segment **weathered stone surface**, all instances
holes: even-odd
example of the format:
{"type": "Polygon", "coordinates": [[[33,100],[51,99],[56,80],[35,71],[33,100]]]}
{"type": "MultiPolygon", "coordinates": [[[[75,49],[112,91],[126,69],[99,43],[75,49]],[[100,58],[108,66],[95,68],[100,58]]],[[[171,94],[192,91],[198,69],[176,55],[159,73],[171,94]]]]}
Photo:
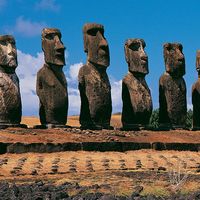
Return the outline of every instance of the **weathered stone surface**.
{"type": "Polygon", "coordinates": [[[19,85],[19,80],[15,72],[15,70],[17,66],[17,52],[15,44],[15,40],[12,36],[8,35],[2,35],[4,36],[0,36],[0,127],[4,125],[9,126],[15,125],[19,125],[21,121],[22,108],[21,107],[21,99],[19,85]]]}
{"type": "Polygon", "coordinates": [[[200,130],[200,116],[199,118],[200,114],[200,50],[198,50],[196,56],[196,69],[198,73],[198,80],[193,84],[192,89],[192,96],[193,112],[193,129],[196,130],[200,130]]]}
{"type": "Polygon", "coordinates": [[[64,52],[65,48],[61,40],[61,32],[57,29],[49,28],[45,28],[42,32],[42,46],[44,53],[45,59],[45,63],[43,67],[38,71],[37,76],[37,84],[36,91],[40,101],[40,110],[39,108],[40,121],[42,125],[54,124],[59,125],[65,125],[67,121],[68,104],[68,100],[67,83],[65,76],[62,70],[65,63],[64,52]]]}
{"type": "Polygon", "coordinates": [[[160,78],[159,83],[159,102],[160,106],[159,111],[159,122],[161,128],[183,128],[185,127],[187,111],[186,96],[186,85],[184,80],[182,76],[185,74],[185,60],[184,55],[182,51],[182,45],[179,43],[165,43],[164,46],[164,56],[166,71],[160,78]]]}
{"type": "Polygon", "coordinates": [[[80,123],[82,129],[99,129],[103,128],[108,129],[112,128],[110,125],[111,114],[112,110],[111,95],[111,88],[108,77],[106,71],[110,61],[109,56],[109,51],[108,44],[104,36],[104,26],[97,24],[85,24],[83,29],[84,39],[84,49],[87,54],[87,63],[83,66],[81,68],[78,75],[80,96],[81,96],[81,102],[80,123]]]}
{"type": "Polygon", "coordinates": [[[124,78],[122,84],[122,96],[123,104],[122,115],[122,119],[123,129],[130,130],[137,129],[142,126],[148,125],[151,116],[152,110],[152,100],[150,91],[147,84],[145,80],[145,75],[148,74],[148,58],[144,50],[145,46],[144,40],[140,39],[128,39],[125,44],[125,55],[129,70],[128,74],[124,78]]]}

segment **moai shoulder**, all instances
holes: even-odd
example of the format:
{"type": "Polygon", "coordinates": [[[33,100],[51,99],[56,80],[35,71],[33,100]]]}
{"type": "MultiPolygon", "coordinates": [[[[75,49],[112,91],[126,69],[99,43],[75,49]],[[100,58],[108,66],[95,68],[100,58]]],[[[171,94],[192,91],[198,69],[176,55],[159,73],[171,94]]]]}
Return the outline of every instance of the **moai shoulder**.
{"type": "Polygon", "coordinates": [[[122,84],[122,98],[123,104],[122,115],[122,119],[123,129],[127,130],[131,130],[138,129],[146,127],[149,123],[152,111],[152,100],[150,91],[146,82],[145,77],[149,72],[148,65],[148,57],[144,49],[146,45],[143,39],[128,39],[125,44],[124,48],[125,52],[125,57],[128,64],[128,68],[129,72],[123,79],[122,84]]]}
{"type": "Polygon", "coordinates": [[[107,75],[106,70],[110,63],[109,50],[108,44],[104,36],[104,29],[103,25],[99,24],[89,23],[91,24],[85,24],[83,28],[84,50],[87,54],[87,61],[85,65],[81,67],[78,77],[79,83],[79,88],[81,99],[80,123],[82,129],[101,129],[103,128],[108,129],[112,128],[110,125],[111,114],[112,110],[111,99],[111,89],[109,80],[107,75]]]}
{"type": "Polygon", "coordinates": [[[61,40],[61,33],[59,29],[51,28],[45,28],[42,32],[42,48],[44,52],[45,63],[43,67],[38,71],[37,76],[37,80],[36,91],[40,101],[40,107],[39,111],[40,119],[41,124],[46,127],[66,127],[65,125],[67,121],[68,104],[68,100],[67,83],[65,76],[62,69],[65,64],[65,53],[64,55],[65,48],[61,40]]]}
{"type": "Polygon", "coordinates": [[[165,72],[159,79],[159,102],[160,106],[159,111],[159,118],[160,128],[167,130],[171,128],[185,128],[186,118],[187,113],[186,94],[186,85],[183,76],[185,73],[185,59],[184,55],[182,51],[183,47],[180,43],[167,43],[163,45],[164,50],[165,72]]]}

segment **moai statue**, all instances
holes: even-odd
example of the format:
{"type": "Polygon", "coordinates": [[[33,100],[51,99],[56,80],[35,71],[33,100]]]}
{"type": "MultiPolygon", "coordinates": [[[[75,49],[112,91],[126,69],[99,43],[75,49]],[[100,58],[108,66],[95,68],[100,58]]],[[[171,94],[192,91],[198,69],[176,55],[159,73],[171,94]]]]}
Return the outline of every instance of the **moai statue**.
{"type": "Polygon", "coordinates": [[[186,122],[187,111],[186,96],[186,85],[183,76],[185,73],[185,60],[184,55],[182,51],[183,47],[180,43],[165,43],[164,46],[164,59],[166,68],[166,72],[160,77],[159,84],[159,102],[160,106],[159,111],[159,120],[160,128],[168,130],[168,129],[185,128],[186,122]]]}
{"type": "Polygon", "coordinates": [[[110,125],[111,114],[112,110],[111,95],[111,88],[107,74],[106,70],[110,63],[109,50],[108,44],[104,36],[104,29],[103,25],[90,23],[91,24],[85,24],[83,28],[84,42],[84,50],[87,54],[87,63],[83,66],[80,69],[78,77],[79,83],[79,88],[81,99],[81,104],[80,119],[81,129],[113,129],[110,125]]]}
{"type": "Polygon", "coordinates": [[[11,126],[20,126],[25,127],[25,125],[20,125],[22,112],[21,100],[19,84],[19,80],[15,72],[15,70],[18,64],[17,61],[17,52],[15,44],[15,39],[10,35],[2,35],[4,36],[0,36],[0,128],[4,128],[11,126]]]}
{"type": "Polygon", "coordinates": [[[193,84],[192,89],[192,96],[193,112],[193,130],[200,130],[200,50],[198,50],[196,54],[196,69],[198,73],[198,80],[193,84]]]}
{"type": "Polygon", "coordinates": [[[37,76],[37,81],[36,92],[39,98],[40,102],[39,114],[40,116],[40,121],[43,126],[48,128],[53,127],[66,127],[65,125],[67,121],[68,104],[68,100],[67,83],[65,76],[62,70],[65,63],[65,59],[64,52],[65,48],[61,40],[61,33],[58,29],[52,28],[45,28],[42,32],[42,48],[44,52],[45,62],[44,66],[38,71],[37,76]]]}
{"type": "Polygon", "coordinates": [[[146,45],[143,39],[128,39],[125,44],[124,48],[126,61],[128,64],[128,74],[124,78],[122,84],[122,102],[123,100],[122,118],[123,130],[135,130],[145,128],[149,123],[152,111],[152,100],[150,91],[147,84],[145,80],[145,76],[149,73],[148,66],[148,58],[144,50],[146,45]]]}

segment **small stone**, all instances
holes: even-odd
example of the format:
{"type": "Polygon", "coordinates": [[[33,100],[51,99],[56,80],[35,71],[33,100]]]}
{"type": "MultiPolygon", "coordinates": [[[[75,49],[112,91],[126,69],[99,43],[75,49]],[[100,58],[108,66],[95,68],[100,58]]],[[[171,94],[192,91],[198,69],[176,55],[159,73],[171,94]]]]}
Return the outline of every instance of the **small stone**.
{"type": "Polygon", "coordinates": [[[166,168],[161,166],[159,168],[158,166],[158,171],[166,171],[166,168]]]}
{"type": "Polygon", "coordinates": [[[31,171],[31,175],[37,175],[38,174],[36,169],[34,169],[31,171]]]}

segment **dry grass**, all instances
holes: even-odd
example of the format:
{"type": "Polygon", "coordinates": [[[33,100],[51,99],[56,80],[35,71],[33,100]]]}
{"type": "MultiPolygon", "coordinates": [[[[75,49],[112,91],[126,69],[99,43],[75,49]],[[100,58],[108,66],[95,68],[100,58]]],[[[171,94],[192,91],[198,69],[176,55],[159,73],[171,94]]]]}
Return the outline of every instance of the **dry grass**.
{"type": "MultiPolygon", "coordinates": [[[[22,122],[20,123],[25,124],[26,124],[30,127],[33,127],[35,125],[39,125],[40,123],[39,118],[35,116],[25,116],[23,117],[22,118],[22,122]]],[[[67,124],[71,126],[74,126],[79,127],[80,125],[79,120],[79,116],[68,116],[68,119],[67,124]]],[[[117,127],[121,127],[121,115],[113,115],[111,121],[112,126],[117,127]]]]}

